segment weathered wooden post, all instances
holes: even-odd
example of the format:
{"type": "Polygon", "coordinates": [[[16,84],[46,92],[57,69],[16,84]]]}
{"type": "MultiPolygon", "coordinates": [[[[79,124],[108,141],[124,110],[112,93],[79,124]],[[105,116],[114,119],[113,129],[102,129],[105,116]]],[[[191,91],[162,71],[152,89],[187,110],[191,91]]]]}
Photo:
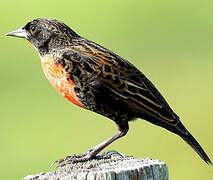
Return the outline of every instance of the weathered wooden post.
{"type": "Polygon", "coordinates": [[[158,160],[153,160],[149,158],[143,159],[136,159],[130,156],[125,155],[119,153],[115,151],[107,151],[99,154],[98,158],[90,161],[71,164],[63,167],[58,168],[51,172],[46,173],[42,173],[34,175],[29,175],[23,179],[25,180],[168,180],[168,169],[165,163],[158,160]]]}

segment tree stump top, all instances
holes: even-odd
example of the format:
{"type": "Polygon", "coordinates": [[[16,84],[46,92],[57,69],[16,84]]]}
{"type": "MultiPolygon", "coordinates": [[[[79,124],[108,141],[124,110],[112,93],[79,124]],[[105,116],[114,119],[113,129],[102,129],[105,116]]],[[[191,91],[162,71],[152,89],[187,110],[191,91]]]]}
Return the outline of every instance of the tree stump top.
{"type": "Polygon", "coordinates": [[[158,160],[153,160],[149,158],[143,159],[136,159],[131,156],[124,155],[119,153],[115,151],[106,151],[108,152],[100,153],[97,158],[89,161],[70,164],[66,165],[67,166],[60,167],[51,172],[45,173],[41,173],[34,175],[29,175],[22,180],[73,180],[71,179],[78,180],[168,180],[168,169],[165,163],[158,160]]]}

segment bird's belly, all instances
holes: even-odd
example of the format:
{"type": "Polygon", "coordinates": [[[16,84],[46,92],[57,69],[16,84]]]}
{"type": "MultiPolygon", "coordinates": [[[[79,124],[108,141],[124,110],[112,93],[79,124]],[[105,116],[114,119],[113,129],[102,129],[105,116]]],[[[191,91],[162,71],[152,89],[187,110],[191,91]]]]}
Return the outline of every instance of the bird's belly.
{"type": "Polygon", "coordinates": [[[55,62],[49,59],[51,58],[47,57],[42,57],[41,64],[45,75],[54,88],[56,88],[59,93],[73,103],[79,106],[84,108],[84,107],[80,100],[78,99],[74,90],[74,85],[75,85],[72,80],[69,79],[69,75],[61,64],[55,64],[55,62]]]}

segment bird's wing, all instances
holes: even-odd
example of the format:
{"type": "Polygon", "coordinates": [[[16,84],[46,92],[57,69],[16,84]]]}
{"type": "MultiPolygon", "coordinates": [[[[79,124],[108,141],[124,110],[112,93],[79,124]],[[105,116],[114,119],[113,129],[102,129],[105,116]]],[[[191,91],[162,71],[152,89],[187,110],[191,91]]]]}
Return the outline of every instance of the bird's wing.
{"type": "Polygon", "coordinates": [[[72,47],[72,50],[65,51],[63,57],[68,60],[78,62],[81,69],[85,72],[90,76],[89,81],[89,85],[94,86],[94,89],[99,86],[104,87],[109,93],[116,94],[119,99],[135,112],[153,117],[174,126],[178,123],[178,119],[176,114],[172,110],[167,103],[163,97],[151,82],[135,67],[130,63],[112,52],[92,42],[87,41],[85,46],[85,42],[79,46],[72,47]]]}
{"type": "Polygon", "coordinates": [[[176,125],[177,121],[176,117],[174,113],[171,109],[168,104],[159,92],[151,82],[138,70],[131,64],[118,56],[113,59],[114,63],[110,65],[103,62],[101,67],[102,71],[101,75],[102,82],[104,82],[104,86],[114,93],[118,95],[122,99],[124,103],[128,104],[132,109],[143,114],[151,116],[164,121],[170,124],[176,125]],[[125,68],[120,66],[121,63],[125,64],[125,68]],[[110,67],[110,72],[109,70],[110,67]]]}

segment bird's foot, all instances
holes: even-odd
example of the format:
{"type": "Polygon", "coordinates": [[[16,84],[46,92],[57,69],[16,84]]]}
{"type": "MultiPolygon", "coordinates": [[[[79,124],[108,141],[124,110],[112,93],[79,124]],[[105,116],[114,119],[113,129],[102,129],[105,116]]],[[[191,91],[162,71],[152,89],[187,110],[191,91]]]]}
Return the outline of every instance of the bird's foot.
{"type": "Polygon", "coordinates": [[[51,167],[56,164],[57,164],[55,168],[62,167],[68,164],[78,163],[79,162],[83,162],[93,159],[97,158],[96,155],[96,154],[93,150],[89,150],[85,152],[85,153],[77,155],[76,154],[70,155],[64,158],[54,161],[51,165],[51,167]]]}

